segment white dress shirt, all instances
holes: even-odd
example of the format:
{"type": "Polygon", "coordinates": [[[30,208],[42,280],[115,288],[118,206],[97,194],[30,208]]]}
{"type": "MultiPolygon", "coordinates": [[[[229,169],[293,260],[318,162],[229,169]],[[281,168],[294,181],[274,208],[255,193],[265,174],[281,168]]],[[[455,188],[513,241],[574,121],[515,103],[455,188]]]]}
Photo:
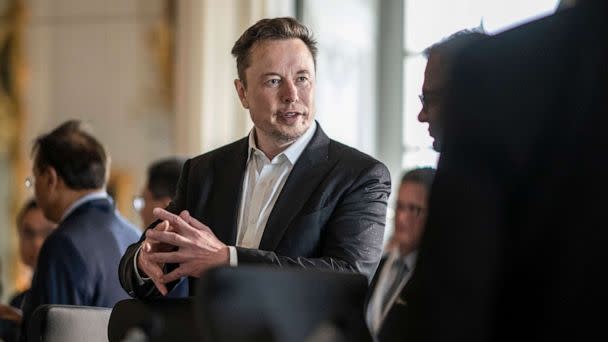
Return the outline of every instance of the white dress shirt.
{"type": "MultiPolygon", "coordinates": [[[[258,249],[262,238],[269,216],[284,185],[295,164],[312,138],[316,130],[316,122],[314,122],[305,133],[286,149],[271,160],[257,147],[254,134],[254,129],[250,132],[247,164],[243,184],[238,218],[236,246],[241,247],[258,249]]],[[[234,266],[238,264],[236,248],[230,245],[230,265],[234,266]]]]}

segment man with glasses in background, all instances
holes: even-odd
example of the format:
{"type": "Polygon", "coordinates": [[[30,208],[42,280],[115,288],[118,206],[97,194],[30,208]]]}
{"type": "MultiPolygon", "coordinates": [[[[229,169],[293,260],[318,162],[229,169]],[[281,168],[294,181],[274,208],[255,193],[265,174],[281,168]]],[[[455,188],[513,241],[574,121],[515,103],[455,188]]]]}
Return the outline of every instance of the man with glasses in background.
{"type": "MultiPolygon", "coordinates": [[[[153,208],[166,208],[169,204],[175,195],[179,178],[185,159],[174,157],[170,157],[158,160],[150,164],[147,170],[147,178],[145,186],[140,196],[136,196],[133,200],[133,207],[140,215],[144,229],[148,227],[156,221],[153,212],[153,208]]],[[[184,297],[188,295],[188,285],[187,281],[182,281],[172,289],[168,294],[169,297],[184,297]]]]}
{"type": "Polygon", "coordinates": [[[169,204],[175,195],[179,176],[185,160],[177,157],[170,157],[164,159],[158,160],[154,162],[148,167],[146,184],[140,196],[135,197],[133,201],[133,207],[141,216],[143,227],[147,227],[156,220],[152,212],[155,207],[166,208],[169,204]]]}
{"type": "Polygon", "coordinates": [[[401,180],[396,203],[394,222],[394,232],[386,247],[386,253],[382,260],[371,284],[366,316],[368,326],[372,334],[379,341],[390,341],[398,339],[407,318],[407,295],[409,281],[415,266],[418,246],[423,232],[426,219],[428,198],[435,173],[435,168],[418,168],[405,173],[401,180]]]}

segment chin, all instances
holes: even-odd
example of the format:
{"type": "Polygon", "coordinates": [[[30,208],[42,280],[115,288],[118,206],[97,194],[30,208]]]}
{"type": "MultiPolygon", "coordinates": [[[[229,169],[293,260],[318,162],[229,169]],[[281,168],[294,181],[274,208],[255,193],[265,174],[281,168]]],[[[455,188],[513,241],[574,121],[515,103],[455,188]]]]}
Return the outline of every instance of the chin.
{"type": "Polygon", "coordinates": [[[306,130],[295,130],[291,129],[293,130],[276,130],[273,132],[273,136],[276,140],[284,142],[288,142],[297,140],[298,138],[302,136],[305,131],[306,130]]]}
{"type": "Polygon", "coordinates": [[[441,152],[441,145],[442,145],[440,141],[436,139],[433,142],[433,149],[437,152],[441,152]]]}

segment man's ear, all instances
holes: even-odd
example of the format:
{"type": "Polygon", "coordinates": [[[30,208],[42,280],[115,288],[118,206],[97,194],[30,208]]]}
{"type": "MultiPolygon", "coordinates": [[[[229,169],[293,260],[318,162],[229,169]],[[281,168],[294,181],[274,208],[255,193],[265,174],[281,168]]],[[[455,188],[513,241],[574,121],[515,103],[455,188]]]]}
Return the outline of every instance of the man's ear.
{"type": "Polygon", "coordinates": [[[55,168],[51,166],[49,166],[45,172],[47,172],[48,176],[46,182],[50,189],[52,189],[57,188],[57,187],[62,180],[59,176],[55,168]]]}
{"type": "Polygon", "coordinates": [[[242,105],[245,109],[249,109],[249,105],[247,100],[246,97],[246,89],[244,83],[239,79],[235,79],[234,82],[235,88],[236,90],[242,105]]]}

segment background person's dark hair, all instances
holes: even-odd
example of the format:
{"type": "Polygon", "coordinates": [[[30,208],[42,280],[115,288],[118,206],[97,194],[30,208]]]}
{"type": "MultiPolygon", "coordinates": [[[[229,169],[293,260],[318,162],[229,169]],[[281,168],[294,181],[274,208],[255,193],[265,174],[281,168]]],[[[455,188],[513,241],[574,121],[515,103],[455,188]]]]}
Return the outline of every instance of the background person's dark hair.
{"type": "Polygon", "coordinates": [[[21,226],[24,216],[31,210],[38,208],[37,202],[36,202],[34,198],[32,198],[27,201],[19,211],[16,217],[16,225],[18,229],[21,226]]]}
{"type": "Polygon", "coordinates": [[[475,42],[484,40],[490,37],[482,28],[478,28],[474,29],[467,29],[459,31],[436,43],[425,49],[423,53],[427,58],[432,54],[437,54],[445,57],[448,62],[452,60],[457,53],[463,48],[475,42]]]}
{"type": "Polygon", "coordinates": [[[104,148],[99,141],[83,129],[79,120],[69,120],[58,127],[48,134],[44,134],[35,139],[31,152],[34,157],[34,168],[40,173],[49,167],[53,167],[64,182],[71,189],[76,190],[101,188],[105,185],[107,169],[107,157],[104,148]]]}
{"type": "Polygon", "coordinates": [[[231,51],[232,55],[236,58],[238,76],[245,86],[247,86],[245,74],[245,71],[250,64],[250,54],[252,46],[257,42],[265,40],[301,39],[307,46],[312,56],[316,68],[316,59],[317,53],[316,40],[313,38],[312,33],[308,28],[295,19],[290,17],[280,17],[282,18],[264,19],[260,20],[244,32],[235,43],[231,51]]]}
{"type": "Polygon", "coordinates": [[[159,199],[163,197],[168,197],[173,198],[175,194],[179,177],[185,160],[180,158],[167,158],[155,162],[149,166],[147,175],[148,180],[147,188],[155,199],[159,199]]]}
{"type": "Polygon", "coordinates": [[[430,192],[433,181],[435,176],[436,170],[430,167],[425,167],[423,168],[418,168],[411,170],[407,172],[402,176],[401,183],[402,185],[406,182],[410,182],[417,183],[423,185],[428,193],[430,192]]]}

